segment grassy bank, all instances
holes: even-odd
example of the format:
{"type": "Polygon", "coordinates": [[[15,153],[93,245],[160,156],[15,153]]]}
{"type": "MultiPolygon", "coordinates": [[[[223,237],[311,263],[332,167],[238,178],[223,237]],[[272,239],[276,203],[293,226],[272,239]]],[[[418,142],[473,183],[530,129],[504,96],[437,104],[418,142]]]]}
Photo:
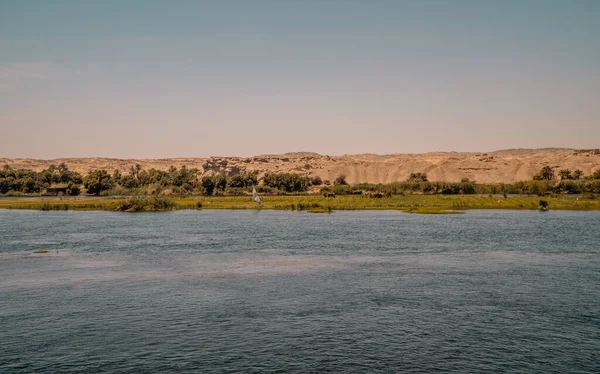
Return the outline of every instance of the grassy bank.
{"type": "Polygon", "coordinates": [[[581,198],[563,196],[543,197],[524,196],[503,198],[493,197],[483,197],[470,195],[458,196],[432,195],[400,195],[389,198],[366,198],[359,196],[338,196],[334,198],[327,198],[320,196],[265,196],[261,207],[259,208],[250,197],[242,196],[220,197],[187,197],[111,198],[47,198],[43,199],[19,198],[0,200],[0,209],[68,210],[147,211],[154,211],[188,209],[259,209],[295,210],[313,212],[329,212],[337,210],[397,210],[416,213],[444,213],[474,209],[498,209],[531,210],[539,209],[541,200],[546,201],[550,210],[600,210],[600,198],[587,197],[581,198]]]}

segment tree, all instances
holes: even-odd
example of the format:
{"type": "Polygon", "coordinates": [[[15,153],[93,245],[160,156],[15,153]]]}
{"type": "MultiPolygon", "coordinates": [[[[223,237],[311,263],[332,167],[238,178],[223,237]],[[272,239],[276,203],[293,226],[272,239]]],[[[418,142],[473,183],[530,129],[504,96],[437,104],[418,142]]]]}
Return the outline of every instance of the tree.
{"type": "Polygon", "coordinates": [[[11,190],[11,184],[9,178],[0,178],[0,194],[4,194],[11,190]]]}
{"type": "Polygon", "coordinates": [[[411,182],[427,182],[428,180],[426,173],[411,173],[409,176],[408,181],[411,182]]]}
{"type": "Polygon", "coordinates": [[[255,173],[247,172],[242,174],[237,174],[229,177],[227,181],[227,187],[236,188],[245,188],[253,186],[257,184],[257,179],[255,173]]]}
{"type": "Polygon", "coordinates": [[[111,189],[115,187],[115,184],[110,175],[106,170],[96,170],[89,172],[84,181],[84,185],[88,193],[99,195],[103,191],[111,189]]]}
{"type": "Polygon", "coordinates": [[[533,180],[544,180],[549,181],[554,179],[555,175],[552,167],[548,166],[546,166],[542,168],[538,174],[534,175],[533,180]]]}
{"type": "Polygon", "coordinates": [[[581,179],[583,177],[584,173],[582,170],[578,169],[574,171],[573,176],[574,179],[577,180],[581,179]]]}
{"type": "Polygon", "coordinates": [[[311,179],[311,185],[315,186],[319,186],[323,184],[323,183],[322,179],[318,176],[316,176],[311,179]]]}
{"type": "Polygon", "coordinates": [[[227,186],[227,178],[225,174],[223,173],[219,173],[214,176],[214,179],[215,189],[223,191],[225,191],[225,190],[227,186]]]}
{"type": "Polygon", "coordinates": [[[79,186],[75,185],[73,182],[69,182],[68,187],[66,193],[71,196],[75,196],[80,194],[80,190],[79,186]]]}
{"type": "Polygon", "coordinates": [[[36,192],[35,191],[36,184],[35,181],[30,177],[28,177],[23,180],[23,184],[22,191],[26,193],[36,192]]]}
{"type": "Polygon", "coordinates": [[[311,180],[306,176],[296,174],[288,173],[266,173],[263,177],[264,185],[273,188],[281,190],[287,192],[301,192],[306,190],[311,180]]]}
{"type": "Polygon", "coordinates": [[[529,185],[529,193],[535,194],[541,196],[545,194],[547,188],[546,183],[544,183],[537,181],[531,181],[529,185]]]}
{"type": "Polygon", "coordinates": [[[140,186],[139,181],[134,177],[136,176],[129,174],[131,175],[126,175],[121,177],[119,180],[119,184],[123,187],[127,189],[129,189],[136,188],[140,186]]]}
{"type": "Polygon", "coordinates": [[[202,186],[204,189],[206,195],[212,195],[215,188],[215,185],[214,180],[212,176],[204,176],[201,181],[202,186]]]}
{"type": "Polygon", "coordinates": [[[549,181],[554,179],[555,177],[554,171],[552,167],[548,166],[547,166],[543,168],[542,169],[540,173],[543,179],[543,180],[547,180],[549,181]]]}
{"type": "Polygon", "coordinates": [[[139,173],[142,169],[141,165],[139,164],[134,165],[136,166],[131,166],[129,172],[130,176],[135,177],[133,178],[138,179],[139,175],[139,173]]]}
{"type": "Polygon", "coordinates": [[[559,172],[560,179],[563,180],[568,180],[572,179],[571,172],[571,170],[569,169],[561,169],[559,172]]]}
{"type": "Polygon", "coordinates": [[[595,171],[592,175],[593,179],[600,179],[600,169],[599,169],[595,171]]]}
{"type": "Polygon", "coordinates": [[[339,175],[334,181],[334,186],[344,185],[348,185],[347,181],[346,180],[346,176],[344,175],[339,175]]]}
{"type": "Polygon", "coordinates": [[[120,184],[122,176],[122,175],[119,169],[115,169],[112,177],[115,182],[116,183],[120,184]]]}
{"type": "Polygon", "coordinates": [[[66,174],[68,171],[68,167],[64,162],[58,165],[58,173],[61,175],[66,174]]]}

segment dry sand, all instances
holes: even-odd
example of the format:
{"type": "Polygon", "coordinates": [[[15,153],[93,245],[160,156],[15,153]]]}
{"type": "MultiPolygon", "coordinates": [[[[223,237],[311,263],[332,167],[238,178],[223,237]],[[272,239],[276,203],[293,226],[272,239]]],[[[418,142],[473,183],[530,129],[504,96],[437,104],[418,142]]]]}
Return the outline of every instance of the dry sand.
{"type": "Polygon", "coordinates": [[[560,169],[580,169],[587,175],[600,168],[600,149],[581,150],[557,148],[545,149],[511,149],[484,153],[476,152],[437,152],[421,154],[400,154],[384,155],[366,154],[335,156],[326,156],[307,152],[276,155],[264,155],[246,158],[237,157],[183,158],[159,159],[69,158],[48,160],[0,158],[0,165],[7,164],[14,168],[21,168],[39,171],[53,164],[66,163],[70,169],[84,174],[93,169],[105,169],[111,173],[116,169],[126,173],[130,167],[140,164],[144,169],[154,168],[166,171],[170,166],[196,168],[203,174],[222,172],[233,174],[245,171],[256,171],[261,175],[267,172],[287,172],[320,177],[324,180],[333,180],[341,174],[346,175],[348,183],[387,183],[406,180],[412,172],[425,172],[431,181],[444,181],[455,182],[465,178],[482,183],[507,183],[528,180],[544,166],[551,166],[560,169]]]}

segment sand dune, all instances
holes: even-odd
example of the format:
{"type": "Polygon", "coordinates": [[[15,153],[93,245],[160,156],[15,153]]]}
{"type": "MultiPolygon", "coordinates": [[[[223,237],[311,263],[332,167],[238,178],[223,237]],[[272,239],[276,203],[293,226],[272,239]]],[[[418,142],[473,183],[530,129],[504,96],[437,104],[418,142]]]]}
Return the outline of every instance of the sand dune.
{"type": "Polygon", "coordinates": [[[256,156],[247,158],[239,157],[183,158],[157,159],[69,158],[48,160],[0,158],[0,165],[7,164],[14,168],[23,168],[39,171],[53,164],[66,163],[70,169],[84,174],[93,169],[105,169],[112,173],[116,168],[125,173],[133,166],[139,164],[145,169],[153,168],[166,170],[171,166],[179,167],[198,168],[201,174],[220,172],[231,174],[247,171],[255,171],[262,175],[267,172],[288,172],[320,177],[324,180],[333,180],[340,174],[345,175],[350,183],[366,182],[373,183],[386,183],[406,180],[412,172],[426,172],[430,181],[460,181],[463,177],[483,183],[507,183],[524,180],[528,180],[544,166],[550,166],[562,169],[580,169],[587,175],[600,168],[600,149],[579,150],[575,149],[550,148],[546,149],[511,149],[484,153],[476,152],[438,152],[419,154],[398,154],[386,155],[364,154],[336,156],[329,156],[306,152],[256,156]]]}

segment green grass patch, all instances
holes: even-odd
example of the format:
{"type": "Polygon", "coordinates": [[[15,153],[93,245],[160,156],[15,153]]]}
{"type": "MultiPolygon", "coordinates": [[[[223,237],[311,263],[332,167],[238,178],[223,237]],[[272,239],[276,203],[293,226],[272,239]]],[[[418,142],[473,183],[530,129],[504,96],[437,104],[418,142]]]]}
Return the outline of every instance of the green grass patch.
{"type": "MultiPolygon", "coordinates": [[[[147,197],[115,198],[105,197],[73,198],[13,198],[0,200],[0,209],[69,210],[100,210],[138,212],[151,211],[162,211],[186,209],[255,209],[288,210],[315,212],[328,212],[342,210],[397,210],[411,213],[434,214],[455,214],[466,210],[485,209],[536,210],[540,208],[540,198],[536,196],[524,196],[504,198],[468,195],[461,196],[449,195],[396,195],[389,198],[369,198],[353,195],[326,198],[320,195],[288,196],[262,196],[262,205],[258,206],[250,196],[173,197],[158,195],[147,197]]],[[[578,198],[558,195],[544,198],[550,210],[600,210],[600,199],[578,198]]]]}

